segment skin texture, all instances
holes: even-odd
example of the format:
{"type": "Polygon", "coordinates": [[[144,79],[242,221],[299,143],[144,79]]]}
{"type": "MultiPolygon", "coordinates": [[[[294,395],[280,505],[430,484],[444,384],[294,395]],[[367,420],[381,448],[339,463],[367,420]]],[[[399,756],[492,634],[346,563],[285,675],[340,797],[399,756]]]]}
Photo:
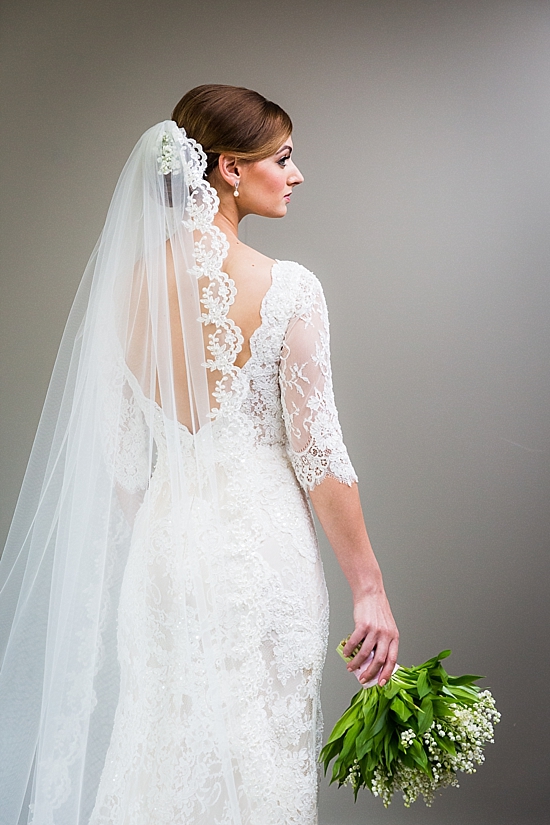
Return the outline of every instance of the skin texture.
{"type": "MultiPolygon", "coordinates": [[[[249,339],[261,322],[260,307],[262,299],[271,283],[271,271],[274,261],[241,242],[238,237],[238,224],[248,213],[277,219],[286,215],[294,187],[305,180],[292,158],[293,141],[289,136],[274,155],[257,162],[243,161],[231,155],[220,155],[218,167],[210,175],[210,182],[216,189],[221,203],[214,222],[224,233],[229,243],[229,250],[225,265],[226,272],[235,282],[239,296],[229,313],[242,332],[245,342],[235,364],[241,368],[250,356],[249,339]],[[235,183],[238,183],[239,198],[234,196],[235,183]]],[[[310,492],[311,502],[350,586],[353,600],[354,630],[343,652],[348,655],[362,642],[361,649],[347,668],[351,671],[358,669],[374,649],[374,659],[360,679],[364,683],[378,675],[378,683],[384,685],[390,677],[397,660],[399,635],[385,592],[381,573],[369,540],[363,517],[357,483],[350,486],[328,477],[310,492]]]]}

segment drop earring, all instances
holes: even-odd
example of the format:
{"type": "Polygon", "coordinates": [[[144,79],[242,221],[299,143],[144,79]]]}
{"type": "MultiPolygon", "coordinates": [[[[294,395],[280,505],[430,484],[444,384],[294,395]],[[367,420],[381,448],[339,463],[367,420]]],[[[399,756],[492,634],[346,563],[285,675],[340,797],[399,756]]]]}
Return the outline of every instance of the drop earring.
{"type": "Polygon", "coordinates": [[[239,197],[239,193],[238,189],[240,181],[238,180],[240,179],[236,179],[234,185],[234,190],[233,194],[235,198],[238,198],[239,197]]]}

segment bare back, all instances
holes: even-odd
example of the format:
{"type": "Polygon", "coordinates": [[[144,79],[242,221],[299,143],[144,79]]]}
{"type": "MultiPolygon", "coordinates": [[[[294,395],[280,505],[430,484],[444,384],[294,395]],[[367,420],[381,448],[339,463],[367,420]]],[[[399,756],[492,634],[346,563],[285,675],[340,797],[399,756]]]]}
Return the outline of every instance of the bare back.
{"type": "MultiPolygon", "coordinates": [[[[250,339],[261,323],[261,304],[272,283],[272,268],[275,261],[233,238],[228,238],[229,250],[223,265],[223,271],[233,280],[236,290],[235,300],[230,307],[228,316],[239,329],[244,341],[233,363],[241,369],[251,356],[250,339]]],[[[192,432],[197,430],[189,394],[189,378],[180,317],[182,295],[176,281],[171,248],[167,243],[167,268],[170,327],[172,331],[172,345],[171,349],[174,368],[176,403],[178,420],[192,432]]],[[[223,376],[217,369],[208,373],[207,378],[212,410],[218,406],[215,396],[217,383],[223,376]]],[[[205,347],[208,347],[209,337],[215,333],[215,328],[208,324],[203,327],[205,347]]],[[[143,304],[142,313],[146,311],[147,295],[141,294],[137,300],[143,304]]],[[[162,407],[162,402],[157,380],[156,401],[162,407]]]]}
{"type": "Polygon", "coordinates": [[[263,299],[272,284],[272,268],[275,261],[250,247],[235,239],[230,244],[230,248],[224,264],[224,270],[230,278],[234,281],[237,293],[228,315],[240,329],[244,340],[243,346],[236,359],[235,364],[241,369],[250,357],[250,339],[255,331],[261,324],[261,316],[260,312],[263,299]]]}

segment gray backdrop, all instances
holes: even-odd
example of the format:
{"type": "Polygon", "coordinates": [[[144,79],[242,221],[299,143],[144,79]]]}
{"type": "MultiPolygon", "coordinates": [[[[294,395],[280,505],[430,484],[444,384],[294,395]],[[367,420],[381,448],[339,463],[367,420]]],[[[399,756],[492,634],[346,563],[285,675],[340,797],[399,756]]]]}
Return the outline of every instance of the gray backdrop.
{"type": "MultiPolygon", "coordinates": [[[[542,822],[549,801],[547,683],[549,424],[550,3],[531,0],[479,2],[412,0],[313,2],[114,0],[12,0],[3,4],[5,70],[2,166],[3,190],[1,434],[2,532],[7,530],[64,324],[79,278],[100,230],[117,176],[135,141],[148,126],[167,117],[183,92],[202,82],[222,82],[250,86],[286,106],[295,121],[296,159],[306,177],[284,222],[249,219],[242,237],[269,255],[299,260],[318,274],[325,287],[332,323],[335,388],[347,443],[358,472],[367,521],[402,635],[400,662],[414,664],[448,646],[454,650],[449,670],[485,673],[504,717],[484,767],[425,809],[421,801],[407,812],[397,799],[388,811],[366,793],[354,807],[351,791],[322,785],[321,825],[424,823],[472,825],[542,822]]],[[[332,636],[324,683],[325,724],[330,728],[357,687],[332,649],[351,628],[350,603],[345,582],[325,542],[323,548],[332,605],[332,636]]]]}

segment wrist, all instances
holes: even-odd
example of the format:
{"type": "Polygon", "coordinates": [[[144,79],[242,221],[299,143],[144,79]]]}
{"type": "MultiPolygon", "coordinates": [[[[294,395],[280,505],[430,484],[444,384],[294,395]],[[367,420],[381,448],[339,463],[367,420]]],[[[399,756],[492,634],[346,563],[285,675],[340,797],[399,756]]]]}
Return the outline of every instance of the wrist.
{"type": "Polygon", "coordinates": [[[354,603],[358,602],[365,598],[372,598],[384,594],[385,592],[381,573],[378,569],[371,574],[358,580],[354,580],[350,585],[354,603]]]}

